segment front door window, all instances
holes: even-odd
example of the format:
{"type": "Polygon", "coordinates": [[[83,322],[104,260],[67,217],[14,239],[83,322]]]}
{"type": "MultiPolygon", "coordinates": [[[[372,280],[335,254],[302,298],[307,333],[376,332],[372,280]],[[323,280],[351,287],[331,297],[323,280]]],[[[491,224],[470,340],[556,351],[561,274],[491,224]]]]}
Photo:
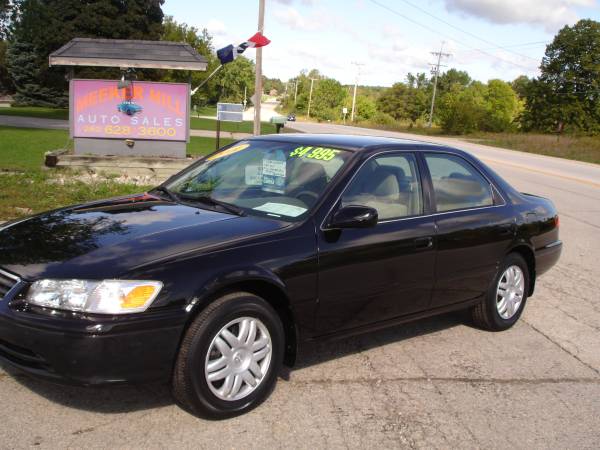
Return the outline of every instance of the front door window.
{"type": "Polygon", "coordinates": [[[377,210],[380,221],[390,220],[423,214],[423,206],[420,183],[418,176],[416,160],[412,154],[398,155],[378,156],[367,161],[359,170],[342,197],[342,206],[353,205],[369,206],[377,210]]]}

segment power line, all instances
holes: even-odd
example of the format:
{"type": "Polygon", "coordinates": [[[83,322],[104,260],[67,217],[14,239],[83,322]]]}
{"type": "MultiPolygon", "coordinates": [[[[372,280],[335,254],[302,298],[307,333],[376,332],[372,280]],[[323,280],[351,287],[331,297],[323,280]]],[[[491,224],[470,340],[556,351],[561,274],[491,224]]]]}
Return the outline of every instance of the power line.
{"type": "Polygon", "coordinates": [[[408,21],[429,31],[437,35],[443,36],[457,43],[458,44],[485,55],[505,62],[521,68],[527,70],[531,70],[531,68],[490,53],[489,53],[484,50],[476,48],[470,45],[460,41],[456,39],[452,36],[440,32],[409,17],[404,14],[385,5],[376,0],[368,0],[372,3],[388,11],[393,14],[403,18],[408,21]]]}
{"type": "Polygon", "coordinates": [[[505,45],[496,46],[489,48],[483,48],[480,50],[492,50],[497,48],[500,49],[506,49],[520,47],[532,47],[545,46],[550,42],[548,41],[538,41],[534,42],[517,44],[505,45]]]}
{"type": "Polygon", "coordinates": [[[400,0],[404,3],[407,4],[440,22],[460,32],[496,48],[505,50],[518,56],[528,58],[537,61],[537,59],[511,50],[507,47],[502,47],[493,42],[476,35],[467,30],[462,29],[443,19],[438,17],[424,9],[418,6],[407,0],[400,0]]]}

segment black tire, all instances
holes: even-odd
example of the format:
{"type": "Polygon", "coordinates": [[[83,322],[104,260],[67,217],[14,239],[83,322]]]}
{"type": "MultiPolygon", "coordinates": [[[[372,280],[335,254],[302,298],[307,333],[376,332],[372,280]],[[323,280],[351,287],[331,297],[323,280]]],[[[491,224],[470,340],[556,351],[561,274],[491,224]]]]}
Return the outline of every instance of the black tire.
{"type": "Polygon", "coordinates": [[[172,392],[175,399],[180,406],[197,416],[210,419],[223,419],[245,413],[258,405],[267,398],[274,388],[283,360],[285,344],[284,330],[279,316],[265,300],[253,294],[241,292],[226,295],[209,304],[193,321],[186,332],[181,345],[174,369],[172,384],[172,392]],[[270,365],[260,384],[247,396],[239,400],[222,400],[212,392],[205,377],[205,362],[212,340],[221,329],[231,321],[244,316],[257,318],[266,326],[271,338],[272,353],[270,365]]]}
{"type": "Polygon", "coordinates": [[[528,265],[522,256],[516,253],[510,253],[500,265],[497,273],[489,287],[485,298],[477,305],[472,310],[472,317],[475,325],[483,329],[494,331],[502,331],[511,327],[517,322],[521,315],[526,304],[530,282],[530,275],[528,265]],[[513,316],[507,319],[502,318],[497,307],[497,291],[499,281],[506,269],[516,264],[521,270],[524,276],[524,294],[519,308],[513,316]]]}

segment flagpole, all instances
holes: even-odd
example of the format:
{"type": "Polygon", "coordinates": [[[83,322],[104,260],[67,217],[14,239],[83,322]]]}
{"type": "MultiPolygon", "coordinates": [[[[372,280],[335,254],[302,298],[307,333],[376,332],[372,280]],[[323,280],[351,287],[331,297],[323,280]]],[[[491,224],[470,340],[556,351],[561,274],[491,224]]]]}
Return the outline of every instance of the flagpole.
{"type": "MultiPolygon", "coordinates": [[[[256,51],[255,78],[255,91],[254,96],[255,100],[254,109],[254,122],[253,135],[261,135],[261,110],[262,88],[262,47],[258,47],[256,51]]],[[[265,0],[259,0],[258,32],[262,34],[264,29],[265,0]]]]}
{"type": "Polygon", "coordinates": [[[195,88],[191,91],[191,94],[192,96],[204,85],[224,66],[221,64],[212,72],[211,72],[209,76],[204,80],[195,88]]]}

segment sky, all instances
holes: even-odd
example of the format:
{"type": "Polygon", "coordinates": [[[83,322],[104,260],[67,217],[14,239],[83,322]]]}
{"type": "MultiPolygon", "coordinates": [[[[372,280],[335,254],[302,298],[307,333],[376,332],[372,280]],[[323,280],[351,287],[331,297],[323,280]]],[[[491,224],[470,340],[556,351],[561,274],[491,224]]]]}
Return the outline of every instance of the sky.
{"type": "MultiPolygon", "coordinates": [[[[429,72],[438,57],[430,53],[441,51],[450,55],[441,57],[442,71],[454,68],[467,71],[473,78],[484,82],[494,78],[510,81],[522,74],[535,77],[547,44],[563,26],[573,24],[584,17],[600,20],[600,0],[266,0],[264,35],[273,41],[263,51],[263,75],[287,81],[303,70],[317,69],[324,75],[335,78],[344,84],[353,84],[358,76],[360,85],[387,86],[405,79],[407,73],[429,72]]],[[[259,0],[212,0],[208,1],[166,0],[163,9],[164,13],[199,29],[207,29],[213,37],[216,49],[245,41],[257,31],[259,0]]],[[[244,54],[253,60],[255,51],[249,48],[244,54]]]]}

